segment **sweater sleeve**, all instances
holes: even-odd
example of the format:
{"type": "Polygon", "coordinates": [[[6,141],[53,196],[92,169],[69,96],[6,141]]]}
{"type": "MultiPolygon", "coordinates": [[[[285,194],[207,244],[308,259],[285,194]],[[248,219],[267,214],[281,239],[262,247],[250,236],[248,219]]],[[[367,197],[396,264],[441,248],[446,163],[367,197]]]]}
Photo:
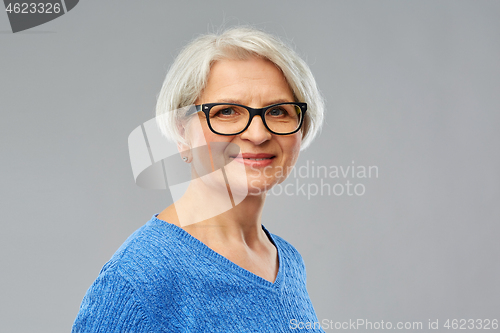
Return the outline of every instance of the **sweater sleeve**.
{"type": "Polygon", "coordinates": [[[152,332],[150,329],[148,319],[135,295],[135,291],[132,287],[118,272],[102,272],[89,289],[84,297],[78,314],[72,328],[72,333],[128,332],[141,333],[152,332]]]}

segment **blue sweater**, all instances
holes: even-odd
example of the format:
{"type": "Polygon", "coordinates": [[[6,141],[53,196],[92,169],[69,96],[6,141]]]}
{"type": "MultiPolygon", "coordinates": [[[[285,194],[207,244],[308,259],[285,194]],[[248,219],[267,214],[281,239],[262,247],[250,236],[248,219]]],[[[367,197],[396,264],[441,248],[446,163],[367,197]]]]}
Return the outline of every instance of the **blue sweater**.
{"type": "MultiPolygon", "coordinates": [[[[272,283],[240,267],[214,251],[182,229],[152,216],[151,220],[132,234],[104,266],[96,280],[87,291],[73,326],[72,333],[83,332],[237,332],[298,332],[296,322],[310,323],[318,321],[306,289],[306,273],[302,257],[294,247],[281,238],[263,229],[278,250],[279,270],[276,281],[272,283]]],[[[324,332],[319,327],[306,332],[324,332]]]]}

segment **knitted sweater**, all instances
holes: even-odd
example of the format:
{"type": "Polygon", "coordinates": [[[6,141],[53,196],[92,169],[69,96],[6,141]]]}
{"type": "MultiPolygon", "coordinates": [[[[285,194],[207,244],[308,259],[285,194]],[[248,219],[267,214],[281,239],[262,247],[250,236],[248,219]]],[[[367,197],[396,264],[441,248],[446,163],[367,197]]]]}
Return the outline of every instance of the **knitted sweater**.
{"type": "MultiPolygon", "coordinates": [[[[151,220],[132,234],[104,266],[96,280],[87,291],[72,329],[72,333],[89,332],[228,332],[298,332],[297,326],[290,323],[318,321],[306,289],[306,273],[302,257],[294,247],[284,240],[262,228],[278,250],[279,270],[276,280],[272,283],[242,268],[211,249],[181,228],[158,219],[155,214],[151,220]]],[[[318,327],[317,330],[307,328],[307,332],[325,332],[318,327]]]]}

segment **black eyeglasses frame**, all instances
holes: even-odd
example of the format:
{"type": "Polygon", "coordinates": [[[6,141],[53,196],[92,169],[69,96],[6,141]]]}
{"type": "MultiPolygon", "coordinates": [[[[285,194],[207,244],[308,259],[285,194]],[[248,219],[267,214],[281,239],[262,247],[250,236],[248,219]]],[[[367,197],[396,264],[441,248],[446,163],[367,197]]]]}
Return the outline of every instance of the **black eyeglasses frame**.
{"type": "Polygon", "coordinates": [[[290,135],[295,133],[301,129],[305,116],[307,109],[307,103],[293,102],[286,102],[284,103],[279,103],[267,106],[263,108],[252,108],[244,105],[232,103],[207,103],[199,105],[195,105],[196,112],[202,112],[205,114],[208,126],[212,132],[219,135],[230,136],[238,135],[244,132],[249,127],[254,116],[259,115],[261,118],[264,125],[268,131],[276,135],[290,135]],[[236,133],[232,134],[226,134],[220,133],[214,130],[211,125],[209,118],[210,111],[213,107],[218,105],[229,105],[243,107],[249,111],[249,120],[247,124],[244,129],[236,133]],[[264,115],[267,110],[273,107],[279,106],[282,105],[295,105],[299,106],[303,114],[301,118],[300,122],[296,130],[288,133],[278,133],[271,130],[266,123],[264,115]]]}

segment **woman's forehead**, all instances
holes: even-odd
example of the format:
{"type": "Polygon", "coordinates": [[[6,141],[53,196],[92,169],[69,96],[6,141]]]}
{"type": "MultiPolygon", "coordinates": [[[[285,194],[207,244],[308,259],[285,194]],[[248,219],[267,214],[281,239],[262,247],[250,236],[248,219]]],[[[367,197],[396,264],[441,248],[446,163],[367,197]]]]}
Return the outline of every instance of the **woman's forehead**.
{"type": "Polygon", "coordinates": [[[211,68],[206,87],[202,92],[201,103],[212,102],[210,103],[221,102],[243,104],[254,99],[263,100],[267,103],[289,102],[293,101],[293,94],[281,70],[273,63],[268,60],[261,58],[254,57],[244,60],[237,60],[227,59],[217,61],[211,68]]]}

